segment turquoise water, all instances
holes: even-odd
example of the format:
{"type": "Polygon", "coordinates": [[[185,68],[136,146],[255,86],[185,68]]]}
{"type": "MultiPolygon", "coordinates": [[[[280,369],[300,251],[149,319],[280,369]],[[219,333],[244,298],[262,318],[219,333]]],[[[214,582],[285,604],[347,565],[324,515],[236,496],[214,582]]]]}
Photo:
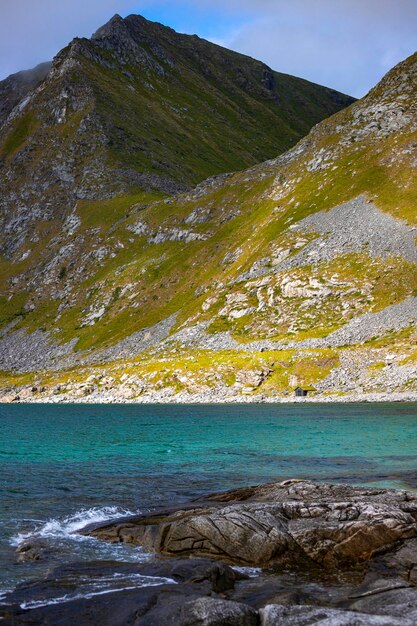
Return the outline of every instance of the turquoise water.
{"type": "Polygon", "coordinates": [[[37,536],[50,543],[55,559],[60,562],[83,558],[116,558],[126,560],[146,558],[139,551],[120,546],[108,546],[92,540],[75,537],[71,534],[90,520],[107,519],[126,511],[146,510],[150,507],[188,499],[211,491],[291,477],[417,489],[417,404],[397,404],[192,405],[67,405],[0,405],[0,578],[0,589],[11,588],[18,582],[42,573],[49,563],[17,564],[13,547],[26,537],[37,536]]]}

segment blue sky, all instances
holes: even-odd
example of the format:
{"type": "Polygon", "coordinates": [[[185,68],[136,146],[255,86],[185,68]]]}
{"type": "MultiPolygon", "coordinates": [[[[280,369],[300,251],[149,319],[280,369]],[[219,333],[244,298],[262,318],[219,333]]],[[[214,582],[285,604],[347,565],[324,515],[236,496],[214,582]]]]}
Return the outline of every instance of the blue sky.
{"type": "Polygon", "coordinates": [[[125,16],[132,12],[140,13],[148,19],[166,24],[180,32],[186,32],[190,34],[198,34],[202,37],[210,39],[217,39],[228,38],[231,33],[247,24],[250,24],[254,17],[254,13],[249,10],[241,11],[238,15],[235,11],[227,10],[220,11],[219,6],[201,5],[192,5],[188,2],[176,2],[169,4],[165,2],[151,2],[147,3],[135,2],[135,11],[122,11],[121,15],[125,16]],[[171,7],[175,3],[175,10],[171,7]]]}
{"type": "Polygon", "coordinates": [[[13,72],[31,67],[42,61],[50,59],[75,36],[89,36],[115,13],[125,16],[131,13],[140,13],[149,19],[159,21],[179,31],[198,35],[235,50],[262,60],[274,69],[306,78],[356,96],[363,96],[394,65],[417,50],[417,0],[0,0],[0,79],[13,72]]]}

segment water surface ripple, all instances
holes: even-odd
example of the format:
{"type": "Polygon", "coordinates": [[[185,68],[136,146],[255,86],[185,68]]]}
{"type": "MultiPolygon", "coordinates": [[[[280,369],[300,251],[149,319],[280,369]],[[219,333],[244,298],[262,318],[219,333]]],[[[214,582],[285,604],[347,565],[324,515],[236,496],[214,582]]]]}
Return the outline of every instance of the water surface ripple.
{"type": "Polygon", "coordinates": [[[50,543],[52,561],[59,563],[83,559],[113,559],[130,562],[147,558],[140,550],[126,547],[104,545],[94,540],[74,536],[72,532],[92,520],[108,519],[126,512],[144,511],[152,507],[185,500],[212,491],[292,477],[404,488],[417,488],[416,444],[417,440],[417,404],[384,404],[194,405],[0,405],[0,586],[0,590],[12,588],[17,582],[42,574],[52,563],[16,563],[15,545],[33,534],[50,543]]]}

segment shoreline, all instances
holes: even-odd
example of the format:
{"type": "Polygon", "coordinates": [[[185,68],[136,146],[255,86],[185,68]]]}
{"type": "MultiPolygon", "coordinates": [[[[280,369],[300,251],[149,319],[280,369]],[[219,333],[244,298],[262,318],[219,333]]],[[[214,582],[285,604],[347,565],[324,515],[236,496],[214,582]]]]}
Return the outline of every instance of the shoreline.
{"type": "Polygon", "coordinates": [[[184,405],[215,404],[231,405],[236,404],[298,404],[375,403],[410,403],[417,402],[417,391],[409,392],[383,393],[360,393],[341,395],[324,395],[318,394],[310,397],[268,396],[261,394],[248,396],[244,395],[225,396],[224,394],[192,394],[181,392],[174,395],[162,391],[130,398],[112,394],[98,393],[81,396],[75,396],[67,394],[29,396],[25,395],[21,396],[17,393],[0,396],[0,405],[5,404],[123,404],[169,405],[174,404],[184,405]]]}
{"type": "MultiPolygon", "coordinates": [[[[124,543],[153,555],[146,561],[98,561],[54,562],[46,575],[29,581],[4,594],[0,608],[0,618],[11,624],[43,623],[70,626],[76,623],[94,626],[99,623],[121,626],[127,622],[155,626],[167,622],[185,626],[193,624],[243,626],[274,626],[279,623],[297,626],[328,623],[349,626],[414,626],[417,616],[417,496],[408,490],[386,489],[293,479],[206,494],[198,498],[145,512],[87,524],[75,533],[107,544],[124,543]],[[323,543],[323,531],[329,541],[323,543]]],[[[51,558],[44,541],[32,536],[17,548],[17,553],[27,562],[51,558]]]]}

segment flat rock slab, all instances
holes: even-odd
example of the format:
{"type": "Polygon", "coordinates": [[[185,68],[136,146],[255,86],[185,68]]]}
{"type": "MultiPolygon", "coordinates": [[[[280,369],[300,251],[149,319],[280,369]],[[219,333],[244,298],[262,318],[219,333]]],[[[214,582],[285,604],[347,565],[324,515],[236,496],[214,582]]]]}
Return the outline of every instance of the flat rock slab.
{"type": "Polygon", "coordinates": [[[55,568],[43,579],[23,584],[3,598],[0,605],[0,620],[2,624],[37,624],[71,626],[75,624],[113,626],[129,624],[170,624],[191,626],[195,624],[214,626],[224,624],[250,626],[258,623],[257,611],[242,603],[225,600],[218,595],[234,589],[235,581],[243,577],[225,564],[202,559],[181,560],[170,559],[139,564],[108,562],[75,563],[55,568]]]}
{"type": "MultiPolygon", "coordinates": [[[[99,625],[104,626],[256,626],[415,626],[417,620],[417,495],[410,492],[313,483],[309,481],[290,480],[214,494],[178,507],[156,511],[150,515],[125,517],[114,522],[87,527],[83,533],[108,541],[133,543],[154,551],[161,557],[142,564],[104,562],[78,563],[56,567],[44,579],[21,585],[1,601],[0,618],[3,625],[40,624],[47,626],[99,625]],[[261,566],[260,570],[233,568],[225,564],[261,566]]],[[[25,547],[36,555],[36,546],[25,547]]]]}
{"type": "Polygon", "coordinates": [[[88,534],[104,540],[131,543],[163,555],[181,557],[190,555],[218,559],[230,563],[260,566],[281,566],[299,568],[323,566],[328,569],[346,569],[369,560],[379,553],[405,540],[417,537],[417,496],[409,492],[311,483],[307,481],[284,481],[210,496],[203,505],[167,513],[161,512],[151,515],[115,522],[89,530],[88,534]]]}

